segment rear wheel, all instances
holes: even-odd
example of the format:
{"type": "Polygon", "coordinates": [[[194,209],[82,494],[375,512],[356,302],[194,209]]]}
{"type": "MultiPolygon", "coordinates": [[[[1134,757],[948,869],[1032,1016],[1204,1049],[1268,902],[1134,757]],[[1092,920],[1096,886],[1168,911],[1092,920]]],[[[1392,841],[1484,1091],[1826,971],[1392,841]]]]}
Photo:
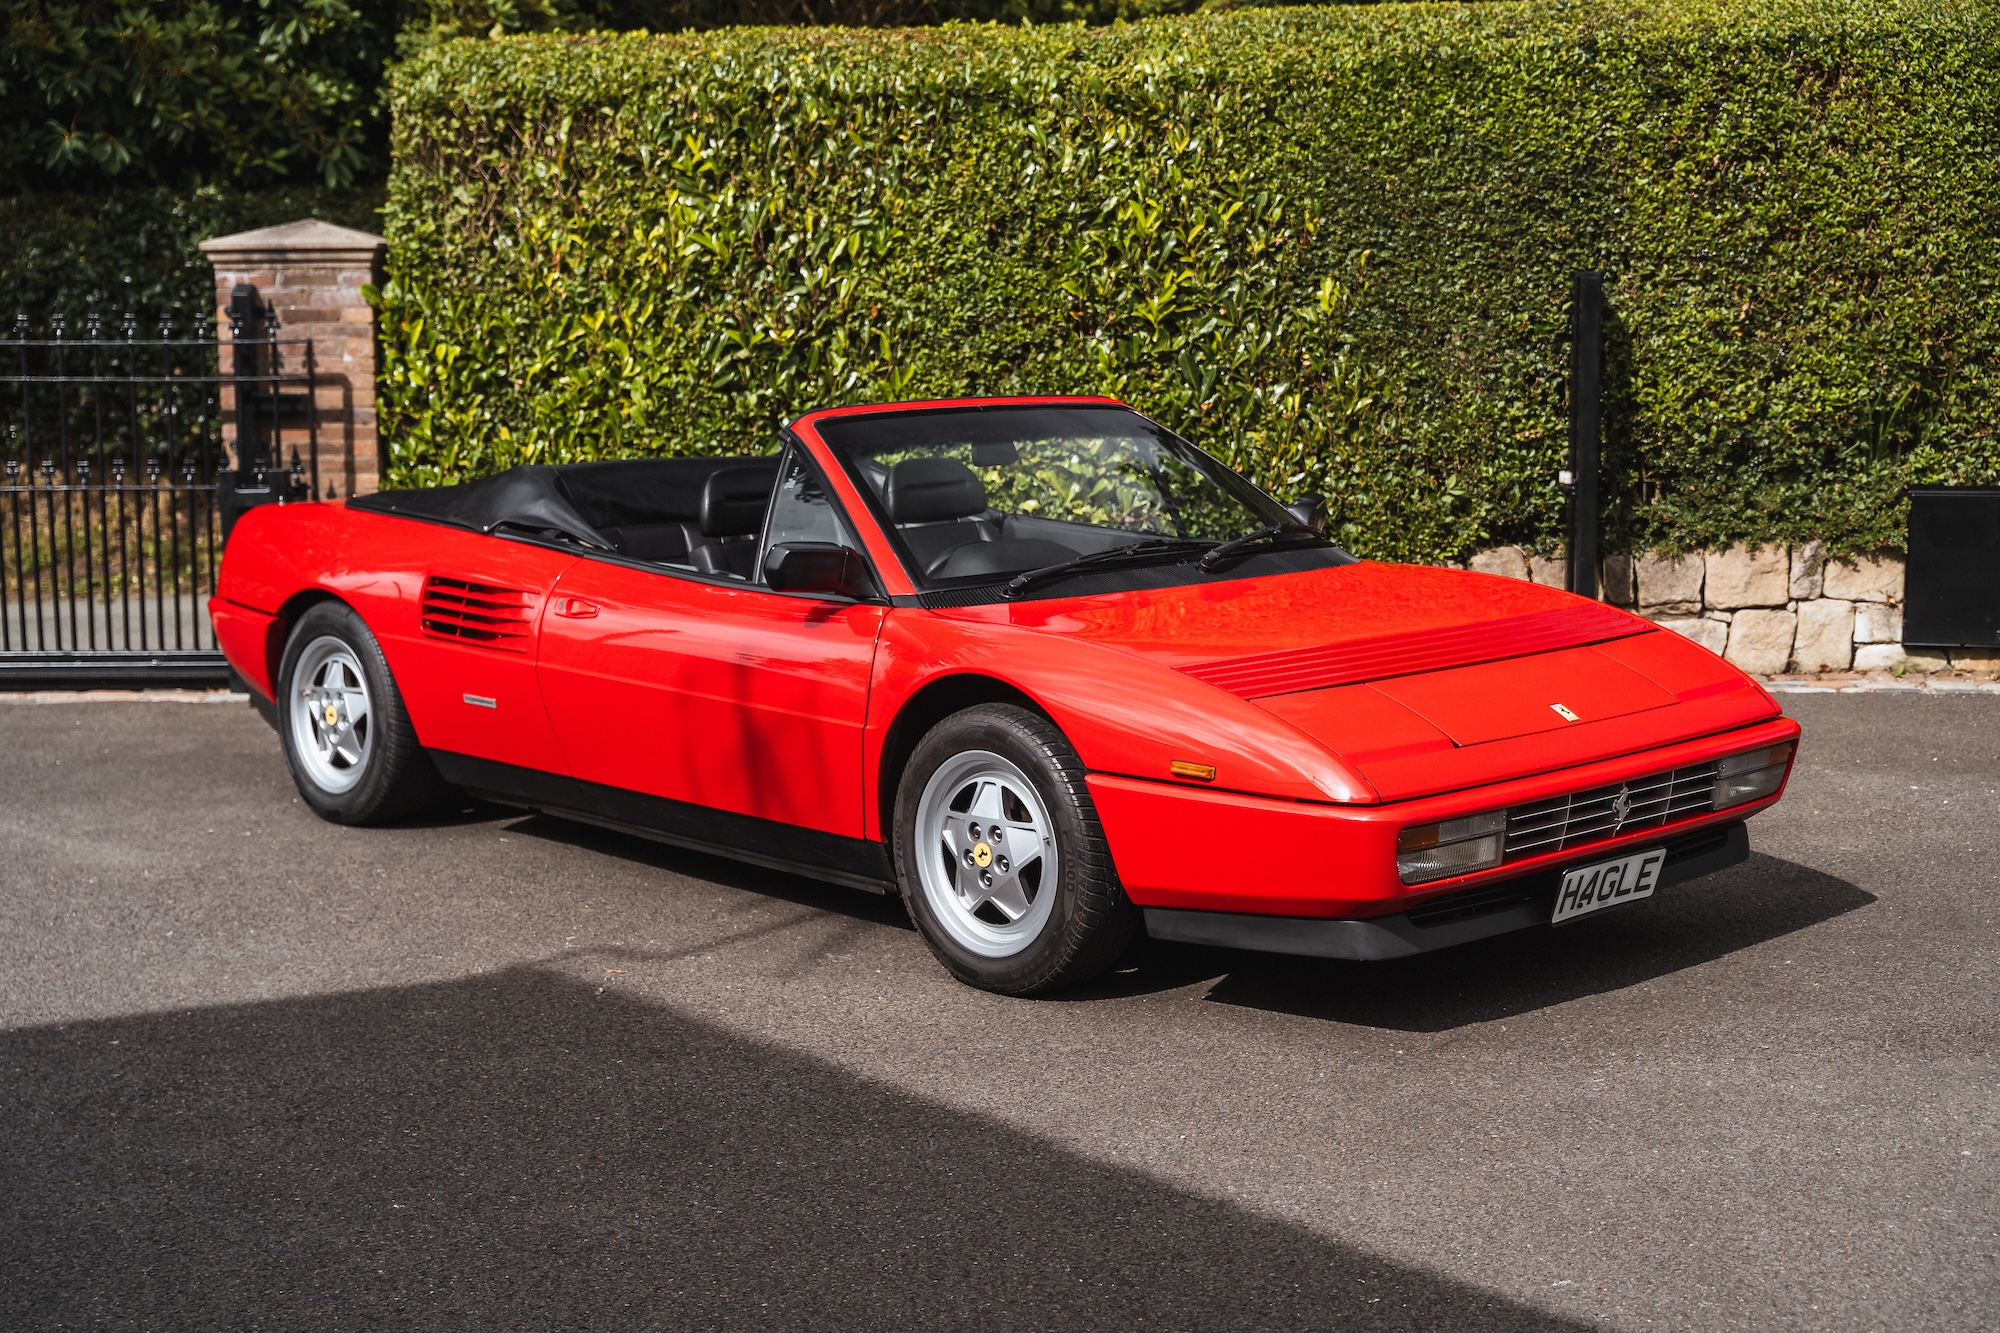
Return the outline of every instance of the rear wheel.
{"type": "Polygon", "coordinates": [[[899,787],[894,831],[897,872],[908,911],[935,955],[961,980],[981,988],[1014,995],[1044,994],[1088,981],[1114,965],[1136,933],[1136,912],[1123,898],[1078,757],[1058,729],[1038,714],[1012,705],[992,704],[967,709],[940,722],[917,746],[899,787]]]}
{"type": "Polygon", "coordinates": [[[288,766],[302,798],[323,818],[343,824],[379,824],[419,813],[437,801],[444,789],[432,763],[420,747],[378,643],[357,614],[340,603],[325,602],[308,609],[291,631],[279,676],[279,730],[288,766]]]}

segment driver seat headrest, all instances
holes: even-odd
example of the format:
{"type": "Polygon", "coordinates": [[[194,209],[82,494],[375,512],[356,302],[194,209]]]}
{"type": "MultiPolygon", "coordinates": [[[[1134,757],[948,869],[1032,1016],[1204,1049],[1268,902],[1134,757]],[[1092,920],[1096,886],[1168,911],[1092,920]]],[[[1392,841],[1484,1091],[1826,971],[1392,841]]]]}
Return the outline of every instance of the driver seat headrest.
{"type": "Polygon", "coordinates": [[[884,491],[884,503],[891,521],[898,524],[936,522],[968,518],[985,513],[988,507],[983,484],[971,470],[956,460],[942,457],[909,458],[890,467],[884,491]]]}

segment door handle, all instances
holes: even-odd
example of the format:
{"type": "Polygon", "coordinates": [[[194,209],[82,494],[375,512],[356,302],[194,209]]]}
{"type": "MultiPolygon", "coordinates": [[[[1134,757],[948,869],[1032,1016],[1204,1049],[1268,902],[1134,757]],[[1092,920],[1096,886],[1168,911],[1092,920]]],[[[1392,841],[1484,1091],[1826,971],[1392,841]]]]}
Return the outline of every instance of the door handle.
{"type": "Polygon", "coordinates": [[[560,597],[555,599],[553,608],[556,615],[566,618],[579,619],[596,617],[599,613],[599,606],[587,600],[573,597],[560,597]]]}

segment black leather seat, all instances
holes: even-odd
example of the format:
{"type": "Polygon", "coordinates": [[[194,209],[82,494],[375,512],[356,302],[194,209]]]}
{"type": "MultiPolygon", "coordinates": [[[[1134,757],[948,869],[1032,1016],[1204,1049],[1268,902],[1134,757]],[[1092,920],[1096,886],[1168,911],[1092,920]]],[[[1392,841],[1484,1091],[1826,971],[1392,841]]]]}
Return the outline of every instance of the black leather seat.
{"type": "Polygon", "coordinates": [[[952,458],[923,457],[903,460],[890,468],[883,489],[884,506],[906,545],[927,574],[936,575],[957,548],[991,539],[995,535],[990,524],[984,521],[988,506],[983,484],[968,467],[952,458]]]}
{"type": "Polygon", "coordinates": [[[699,529],[705,540],[690,552],[690,564],[703,573],[749,579],[754,572],[758,541],[775,481],[776,459],[765,465],[725,468],[708,476],[701,495],[699,529]]]}
{"type": "MultiPolygon", "coordinates": [[[[760,474],[762,493],[767,494],[775,474],[775,459],[758,457],[690,458],[615,460],[562,465],[554,469],[560,491],[580,515],[621,554],[650,562],[683,565],[694,564],[694,553],[711,539],[701,527],[702,503],[710,478],[725,470],[760,474]]],[[[752,531],[761,523],[761,499],[752,531]]]]}
{"type": "Polygon", "coordinates": [[[603,527],[599,529],[620,553],[641,560],[660,563],[687,563],[692,550],[702,543],[703,538],[698,524],[685,522],[664,522],[653,524],[637,524],[603,527]]]}

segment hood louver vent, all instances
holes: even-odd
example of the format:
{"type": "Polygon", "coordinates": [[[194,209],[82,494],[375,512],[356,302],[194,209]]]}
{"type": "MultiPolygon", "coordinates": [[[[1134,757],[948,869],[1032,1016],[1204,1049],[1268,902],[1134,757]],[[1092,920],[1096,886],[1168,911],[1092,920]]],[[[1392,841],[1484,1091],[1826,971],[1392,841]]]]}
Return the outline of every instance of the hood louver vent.
{"type": "Polygon", "coordinates": [[[421,598],[421,627],[429,635],[507,651],[524,652],[528,646],[533,606],[528,594],[520,590],[449,577],[431,576],[426,579],[421,598]]]}
{"type": "Polygon", "coordinates": [[[1242,697],[1252,699],[1434,671],[1579,646],[1655,631],[1656,625],[1612,606],[1583,604],[1494,621],[1443,627],[1180,667],[1184,673],[1242,697]]]}

